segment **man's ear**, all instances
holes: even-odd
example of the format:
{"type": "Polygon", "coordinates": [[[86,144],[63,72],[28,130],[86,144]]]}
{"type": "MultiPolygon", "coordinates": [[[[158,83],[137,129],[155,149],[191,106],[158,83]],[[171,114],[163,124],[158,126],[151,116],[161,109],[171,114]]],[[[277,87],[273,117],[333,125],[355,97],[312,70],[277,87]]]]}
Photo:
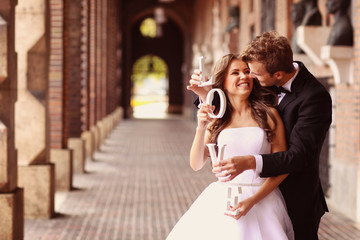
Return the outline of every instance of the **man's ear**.
{"type": "Polygon", "coordinates": [[[283,71],[278,71],[273,74],[273,75],[276,79],[280,80],[284,78],[285,72],[283,71]]]}

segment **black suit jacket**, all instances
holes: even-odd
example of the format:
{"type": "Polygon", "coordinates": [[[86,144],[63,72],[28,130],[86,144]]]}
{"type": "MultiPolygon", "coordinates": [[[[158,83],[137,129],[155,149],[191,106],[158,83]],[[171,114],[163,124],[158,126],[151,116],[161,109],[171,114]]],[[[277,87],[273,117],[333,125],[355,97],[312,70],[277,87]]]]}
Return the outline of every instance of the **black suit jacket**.
{"type": "Polygon", "coordinates": [[[288,212],[293,224],[296,239],[302,239],[306,240],[317,239],[317,232],[321,216],[328,210],[320,182],[319,175],[319,156],[326,135],[332,120],[332,103],[331,98],[328,92],[306,68],[301,62],[296,62],[299,64],[300,70],[293,82],[291,88],[291,93],[286,94],[277,108],[283,120],[285,128],[288,147],[287,151],[263,155],[263,169],[260,177],[266,177],[275,176],[286,173],[290,173],[288,177],[280,184],[280,188],[286,202],[288,212]]]}

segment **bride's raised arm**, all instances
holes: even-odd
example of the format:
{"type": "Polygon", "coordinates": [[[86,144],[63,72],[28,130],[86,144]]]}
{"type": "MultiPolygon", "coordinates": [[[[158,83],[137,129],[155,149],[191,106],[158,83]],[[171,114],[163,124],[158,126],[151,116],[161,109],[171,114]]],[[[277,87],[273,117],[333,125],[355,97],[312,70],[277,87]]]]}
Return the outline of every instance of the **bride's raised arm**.
{"type": "Polygon", "coordinates": [[[208,114],[211,110],[211,107],[207,104],[203,103],[197,114],[198,122],[194,139],[192,145],[190,153],[190,165],[194,171],[197,171],[201,169],[204,165],[209,156],[209,152],[207,147],[206,146],[206,145],[209,141],[210,136],[210,132],[207,130],[210,122],[212,121],[208,114]]]}

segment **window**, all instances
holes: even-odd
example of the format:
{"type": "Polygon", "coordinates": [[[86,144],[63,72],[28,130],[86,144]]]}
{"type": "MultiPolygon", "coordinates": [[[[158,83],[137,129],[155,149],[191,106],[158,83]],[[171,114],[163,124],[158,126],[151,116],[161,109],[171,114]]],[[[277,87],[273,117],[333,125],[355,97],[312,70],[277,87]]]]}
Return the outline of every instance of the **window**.
{"type": "Polygon", "coordinates": [[[143,20],[140,26],[140,30],[141,34],[145,37],[154,38],[156,37],[156,28],[157,28],[155,19],[151,18],[147,18],[143,20]]]}

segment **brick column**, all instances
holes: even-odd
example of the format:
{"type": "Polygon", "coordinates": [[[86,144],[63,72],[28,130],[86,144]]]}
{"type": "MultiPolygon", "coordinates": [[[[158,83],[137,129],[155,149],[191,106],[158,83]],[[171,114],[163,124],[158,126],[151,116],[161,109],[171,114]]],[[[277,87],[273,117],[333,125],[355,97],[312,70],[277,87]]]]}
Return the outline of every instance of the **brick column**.
{"type": "Polygon", "coordinates": [[[97,0],[97,22],[96,24],[97,28],[96,32],[97,36],[97,43],[96,41],[97,49],[97,75],[96,84],[97,88],[96,90],[97,100],[96,107],[97,117],[96,126],[98,130],[98,148],[105,138],[105,125],[103,119],[106,114],[106,95],[107,87],[106,89],[107,75],[107,40],[109,36],[107,34],[107,10],[106,12],[107,4],[107,0],[97,0]]]}
{"type": "Polygon", "coordinates": [[[96,0],[88,0],[90,1],[89,12],[89,30],[88,34],[89,44],[89,126],[90,128],[94,126],[96,122],[96,75],[97,77],[96,70],[96,15],[96,0]]]}
{"type": "Polygon", "coordinates": [[[102,119],[106,116],[107,112],[106,104],[107,100],[107,93],[108,71],[107,72],[108,64],[108,45],[110,37],[108,29],[109,25],[108,24],[108,0],[102,0],[101,3],[101,10],[102,8],[101,17],[101,33],[100,31],[101,37],[101,46],[102,50],[101,55],[102,60],[101,71],[102,75],[101,82],[101,105],[100,109],[101,113],[101,119],[102,119]]]}
{"type": "Polygon", "coordinates": [[[63,144],[73,151],[73,170],[80,173],[85,171],[85,141],[80,137],[85,127],[84,123],[82,122],[83,116],[82,110],[83,106],[82,100],[84,92],[88,91],[84,87],[86,79],[83,78],[83,74],[82,63],[84,62],[82,58],[82,49],[86,46],[82,40],[83,36],[83,14],[83,1],[64,0],[64,85],[64,119],[63,140],[63,144]]]}
{"type": "Polygon", "coordinates": [[[86,161],[87,159],[92,160],[94,149],[92,136],[90,130],[90,94],[89,89],[90,73],[90,43],[89,39],[90,23],[89,25],[90,17],[90,0],[82,0],[81,5],[82,3],[81,20],[82,24],[81,29],[81,51],[82,49],[81,56],[81,102],[82,104],[81,109],[82,117],[81,115],[82,129],[81,127],[82,132],[81,137],[83,140],[85,147],[84,146],[85,151],[83,160],[86,161]]]}
{"type": "Polygon", "coordinates": [[[96,45],[96,80],[95,85],[96,93],[95,91],[96,97],[96,120],[95,124],[99,121],[100,121],[102,117],[101,115],[102,89],[103,85],[102,84],[103,73],[102,72],[102,61],[104,60],[102,54],[102,30],[101,30],[103,26],[102,23],[102,4],[103,0],[96,0],[96,22],[95,20],[96,28],[96,33],[95,31],[96,37],[95,43],[96,45]]]}
{"type": "Polygon", "coordinates": [[[108,36],[114,36],[107,39],[108,43],[108,60],[109,58],[107,70],[108,74],[107,91],[106,114],[109,114],[114,111],[119,103],[116,102],[116,96],[117,80],[116,71],[118,62],[117,61],[117,33],[117,26],[118,22],[117,15],[117,9],[116,2],[109,0],[108,13],[108,36]]]}
{"type": "Polygon", "coordinates": [[[17,154],[15,148],[15,135],[14,131],[15,127],[15,123],[14,106],[17,99],[17,57],[15,51],[15,9],[16,1],[4,0],[0,2],[0,100],[0,181],[0,239],[23,239],[24,235],[24,210],[23,189],[17,187],[17,154]]]}
{"type": "Polygon", "coordinates": [[[90,68],[94,68],[90,73],[90,107],[91,112],[90,121],[91,131],[93,136],[94,142],[94,148],[98,149],[103,139],[102,134],[101,128],[102,110],[102,98],[104,75],[103,70],[103,63],[104,59],[103,52],[104,47],[103,44],[104,39],[103,32],[104,25],[103,24],[103,0],[90,0],[91,3],[90,8],[90,51],[90,68]]]}
{"type": "Polygon", "coordinates": [[[82,114],[81,119],[82,124],[81,129],[83,131],[89,130],[89,33],[89,8],[90,0],[82,0],[81,3],[82,7],[81,12],[81,101],[82,105],[81,106],[81,110],[82,114]]]}
{"type": "Polygon", "coordinates": [[[81,50],[82,24],[81,22],[82,18],[81,14],[82,10],[81,1],[77,1],[65,0],[64,3],[64,84],[64,125],[63,144],[66,145],[67,139],[71,137],[79,137],[82,129],[81,114],[81,106],[82,108],[81,99],[81,50]]]}
{"type": "Polygon", "coordinates": [[[64,76],[63,71],[63,63],[64,59],[63,48],[63,0],[49,0],[49,15],[50,19],[48,19],[50,32],[50,42],[49,47],[50,49],[48,79],[48,92],[47,111],[48,131],[50,151],[49,157],[51,162],[55,163],[56,181],[56,190],[70,190],[72,186],[72,153],[63,142],[63,131],[64,127],[63,120],[64,109],[63,102],[63,80],[64,76]]]}
{"type": "Polygon", "coordinates": [[[98,7],[97,4],[98,0],[89,0],[89,30],[88,34],[89,46],[89,115],[89,127],[91,135],[92,143],[92,149],[93,151],[97,149],[99,145],[99,132],[96,126],[97,118],[97,103],[98,95],[97,88],[98,90],[97,82],[99,69],[98,68],[98,63],[99,59],[98,58],[97,34],[98,10],[97,12],[98,7]]]}
{"type": "Polygon", "coordinates": [[[62,137],[63,121],[62,123],[63,109],[63,0],[50,0],[50,49],[49,68],[49,72],[48,95],[49,93],[48,105],[50,133],[50,148],[59,149],[63,147],[62,137]]]}

